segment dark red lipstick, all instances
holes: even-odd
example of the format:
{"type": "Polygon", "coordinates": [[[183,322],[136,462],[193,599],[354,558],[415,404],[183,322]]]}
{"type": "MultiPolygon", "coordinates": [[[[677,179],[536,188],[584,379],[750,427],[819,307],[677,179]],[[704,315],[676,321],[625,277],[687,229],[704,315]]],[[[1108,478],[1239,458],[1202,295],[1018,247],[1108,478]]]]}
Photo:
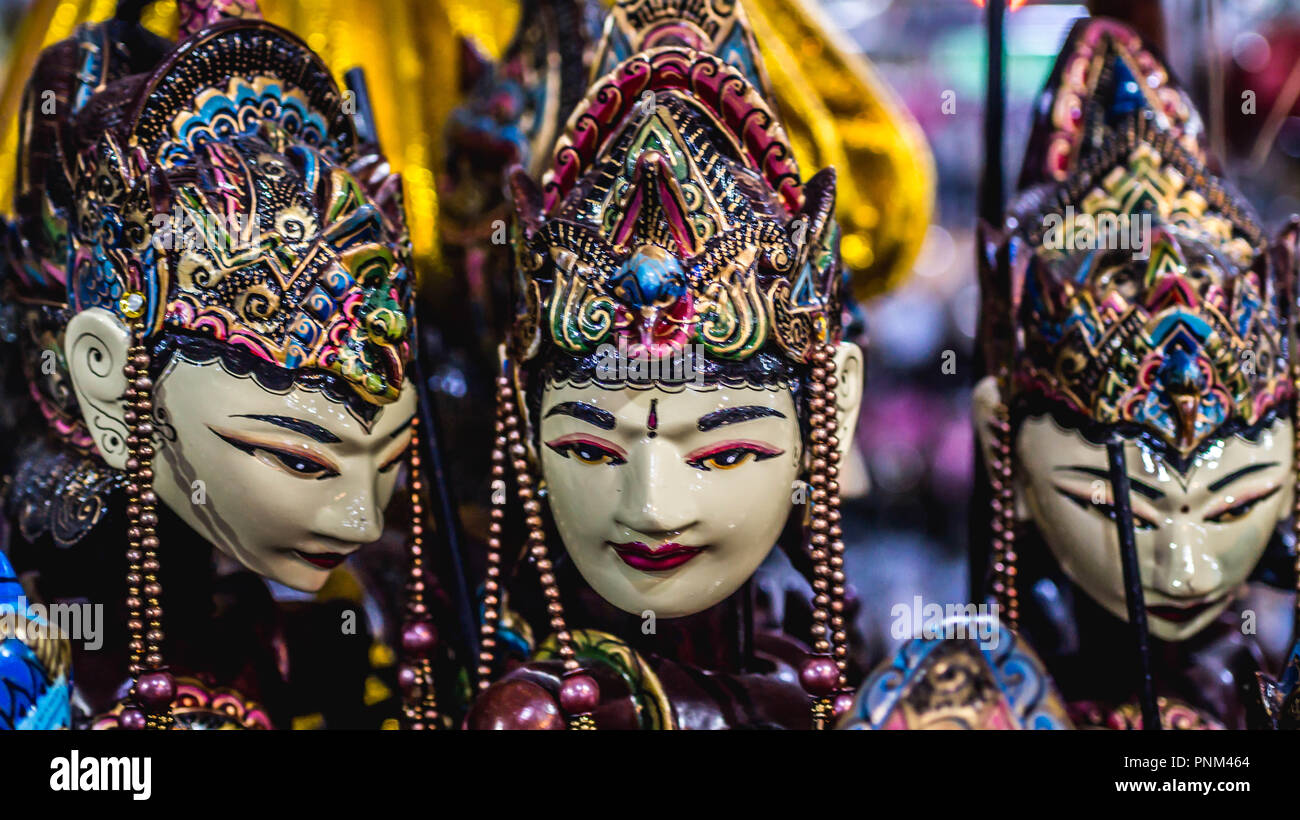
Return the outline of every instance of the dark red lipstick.
{"type": "Polygon", "coordinates": [[[349,556],[339,553],[309,553],[296,549],[292,551],[304,560],[322,569],[333,569],[343,562],[349,556]]]}
{"type": "Polygon", "coordinates": [[[704,547],[686,546],[670,542],[662,545],[655,550],[640,542],[617,543],[609,542],[622,560],[630,566],[641,571],[660,571],[674,569],[684,564],[703,551],[704,547]]]}
{"type": "Polygon", "coordinates": [[[1219,602],[1221,598],[1189,606],[1182,606],[1166,604],[1147,607],[1149,613],[1164,620],[1174,623],[1185,623],[1193,619],[1219,602]]]}

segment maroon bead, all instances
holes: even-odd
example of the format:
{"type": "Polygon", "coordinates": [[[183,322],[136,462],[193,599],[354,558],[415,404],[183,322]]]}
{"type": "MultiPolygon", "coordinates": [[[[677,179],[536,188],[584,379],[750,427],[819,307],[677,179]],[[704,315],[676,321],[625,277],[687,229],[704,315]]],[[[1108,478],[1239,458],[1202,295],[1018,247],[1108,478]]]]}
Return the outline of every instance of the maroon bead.
{"type": "Polygon", "coordinates": [[[476,697],[465,720],[465,727],[474,730],[565,730],[565,721],[553,697],[541,686],[530,681],[506,679],[494,684],[476,697]]]}
{"type": "Polygon", "coordinates": [[[800,680],[803,687],[808,693],[816,697],[823,697],[831,694],[835,690],[838,683],[839,671],[833,659],[827,656],[814,656],[805,661],[800,671],[800,680]]]}
{"type": "Polygon", "coordinates": [[[146,728],[146,716],[139,708],[131,706],[123,708],[118,717],[118,724],[121,729],[128,730],[142,730],[146,728]]]}
{"type": "Polygon", "coordinates": [[[599,686],[595,679],[585,674],[574,674],[565,677],[562,684],[559,699],[561,708],[567,715],[581,715],[593,712],[599,703],[600,695],[599,686]]]}
{"type": "Polygon", "coordinates": [[[138,679],[136,689],[137,695],[143,704],[158,709],[166,707],[174,699],[176,690],[174,680],[170,672],[160,671],[147,673],[138,679]]]}
{"type": "Polygon", "coordinates": [[[414,621],[404,625],[402,633],[402,647],[408,653],[415,656],[424,656],[431,650],[437,639],[436,631],[429,621],[414,621]]]}

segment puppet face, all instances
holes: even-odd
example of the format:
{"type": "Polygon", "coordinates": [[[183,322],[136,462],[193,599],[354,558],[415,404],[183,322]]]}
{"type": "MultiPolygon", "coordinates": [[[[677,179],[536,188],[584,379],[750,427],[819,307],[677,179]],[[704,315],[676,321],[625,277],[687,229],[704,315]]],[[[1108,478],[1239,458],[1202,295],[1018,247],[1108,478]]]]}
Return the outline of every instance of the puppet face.
{"type": "Polygon", "coordinates": [[[789,514],[800,474],[802,444],[796,407],[789,388],[622,386],[618,387],[553,385],[544,388],[540,412],[540,457],[557,528],[580,573],[596,592],[620,609],[637,614],[652,610],[659,617],[679,617],[701,611],[729,597],[753,574],[775,544],[789,514]]]}
{"type": "MultiPolygon", "coordinates": [[[[1126,448],[1137,549],[1151,634],[1165,640],[1184,640],[1196,634],[1220,615],[1257,565],[1280,519],[1287,517],[1292,501],[1292,424],[1278,419],[1253,441],[1240,436],[1212,440],[1182,473],[1147,448],[1130,441],[1126,448]]],[[[1106,448],[1056,424],[1049,416],[1029,417],[1018,434],[1016,446],[1023,475],[1021,489],[1027,510],[1065,573],[1097,602],[1117,617],[1127,618],[1121,563],[1106,448]]]]}
{"type": "Polygon", "coordinates": [[[157,383],[156,412],[163,421],[155,466],[155,489],[160,499],[203,537],[250,570],[296,589],[314,591],[323,586],[330,570],[363,545],[378,539],[383,531],[383,512],[393,493],[400,461],[409,443],[415,407],[415,392],[408,381],[396,401],[379,409],[368,422],[320,392],[295,385],[283,393],[264,390],[253,379],[230,374],[218,363],[195,365],[178,357],[169,364],[157,383]]]}

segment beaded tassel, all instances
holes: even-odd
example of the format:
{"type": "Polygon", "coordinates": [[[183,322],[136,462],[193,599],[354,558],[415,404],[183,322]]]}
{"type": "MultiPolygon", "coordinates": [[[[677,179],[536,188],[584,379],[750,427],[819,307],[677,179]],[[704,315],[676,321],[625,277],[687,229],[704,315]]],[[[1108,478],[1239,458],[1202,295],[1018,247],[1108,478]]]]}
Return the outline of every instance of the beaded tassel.
{"type": "Polygon", "coordinates": [[[508,373],[502,373],[497,379],[497,415],[492,463],[493,504],[489,528],[488,569],[484,592],[484,605],[478,685],[481,691],[489,686],[495,662],[496,639],[502,608],[501,555],[505,502],[504,486],[507,456],[511,463],[517,494],[524,512],[529,554],[539,574],[552,630],[556,638],[564,671],[560,694],[560,705],[571,729],[596,729],[592,714],[599,702],[599,689],[595,680],[581,671],[571,633],[568,628],[553,565],[548,554],[541,503],[536,494],[537,483],[528,464],[516,394],[508,373]]]}
{"type": "Polygon", "coordinates": [[[413,730],[435,730],[439,723],[431,655],[437,637],[425,601],[424,528],[423,483],[419,450],[419,418],[412,421],[412,433],[408,457],[409,487],[412,519],[408,547],[409,564],[407,589],[406,618],[402,631],[402,648],[405,655],[405,662],[400,674],[403,691],[403,710],[406,726],[413,730]]]}
{"type": "Polygon", "coordinates": [[[996,601],[1002,610],[1004,622],[1012,629],[1018,628],[1019,602],[1016,581],[1017,573],[1015,544],[1016,536],[1016,509],[1014,493],[1014,476],[1010,419],[1008,407],[1004,403],[999,405],[992,423],[994,438],[989,467],[993,497],[992,542],[992,589],[996,601]]]}
{"type": "Polygon", "coordinates": [[[505,512],[506,439],[504,414],[510,393],[509,378],[503,374],[497,378],[496,415],[494,434],[495,438],[491,458],[492,503],[490,516],[486,574],[482,604],[483,610],[480,631],[480,645],[476,684],[480,693],[491,685],[494,668],[496,640],[502,605],[501,584],[501,558],[503,527],[505,512]]]}
{"type": "Polygon", "coordinates": [[[812,447],[809,540],[814,568],[813,591],[813,653],[800,671],[801,683],[813,697],[812,720],[814,729],[823,729],[850,704],[852,695],[847,690],[848,639],[846,621],[844,555],[840,511],[838,413],[834,395],[838,380],[834,372],[834,345],[827,344],[814,350],[810,383],[810,419],[812,447]]]}
{"type": "Polygon", "coordinates": [[[142,322],[137,316],[132,327],[133,340],[123,371],[126,381],[124,421],[129,429],[125,467],[127,479],[127,599],[131,685],[126,705],[120,716],[120,726],[129,729],[170,729],[174,725],[173,702],[176,692],[175,681],[164,663],[160,647],[165,637],[162,628],[161,587],[158,575],[160,568],[158,552],[156,497],[153,487],[153,385],[149,375],[150,355],[143,342],[144,330],[142,322]]]}

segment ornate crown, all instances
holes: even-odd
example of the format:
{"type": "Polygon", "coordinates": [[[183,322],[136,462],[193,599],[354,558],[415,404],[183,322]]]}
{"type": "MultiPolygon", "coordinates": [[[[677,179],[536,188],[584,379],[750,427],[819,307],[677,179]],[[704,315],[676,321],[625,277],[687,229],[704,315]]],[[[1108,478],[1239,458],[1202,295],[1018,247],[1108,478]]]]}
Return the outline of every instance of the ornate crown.
{"type": "MultiPolygon", "coordinates": [[[[241,351],[276,369],[334,373],[366,402],[381,404],[397,398],[409,354],[409,246],[400,200],[400,184],[374,146],[359,141],[342,95],[323,62],[294,35],[259,20],[220,20],[173,45],[120,23],[82,26],[75,37],[45,50],[24,97],[15,224],[8,233],[9,278],[35,348],[51,349],[61,359],[61,326],[70,315],[94,306],[114,311],[129,325],[139,321],[149,337],[168,330],[241,351]]],[[[82,447],[87,444],[62,370],[28,368],[37,399],[56,428],[82,447]]]]}
{"type": "Polygon", "coordinates": [[[1248,206],[1214,173],[1198,115],[1165,66],[1129,28],[1109,20],[1089,18],[1073,28],[1038,107],[1020,186],[1000,235],[986,237],[983,247],[984,336],[990,372],[1001,373],[1016,400],[1041,400],[1099,425],[1128,425],[1149,435],[1183,460],[1228,424],[1251,427],[1294,393],[1287,375],[1287,307],[1295,262],[1295,228],[1289,228],[1271,249],[1248,206]]]}
{"type": "Polygon", "coordinates": [[[540,188],[520,169],[510,176],[521,229],[515,240],[519,301],[511,350],[522,360],[537,354],[544,339],[563,351],[579,356],[622,340],[632,355],[667,356],[695,343],[716,360],[744,360],[773,341],[788,358],[805,361],[814,345],[838,338],[841,316],[838,234],[833,218],[834,172],[827,168],[804,185],[773,107],[747,21],[738,4],[620,0],[612,12],[594,62],[600,74],[571,115],[540,188]]]}

